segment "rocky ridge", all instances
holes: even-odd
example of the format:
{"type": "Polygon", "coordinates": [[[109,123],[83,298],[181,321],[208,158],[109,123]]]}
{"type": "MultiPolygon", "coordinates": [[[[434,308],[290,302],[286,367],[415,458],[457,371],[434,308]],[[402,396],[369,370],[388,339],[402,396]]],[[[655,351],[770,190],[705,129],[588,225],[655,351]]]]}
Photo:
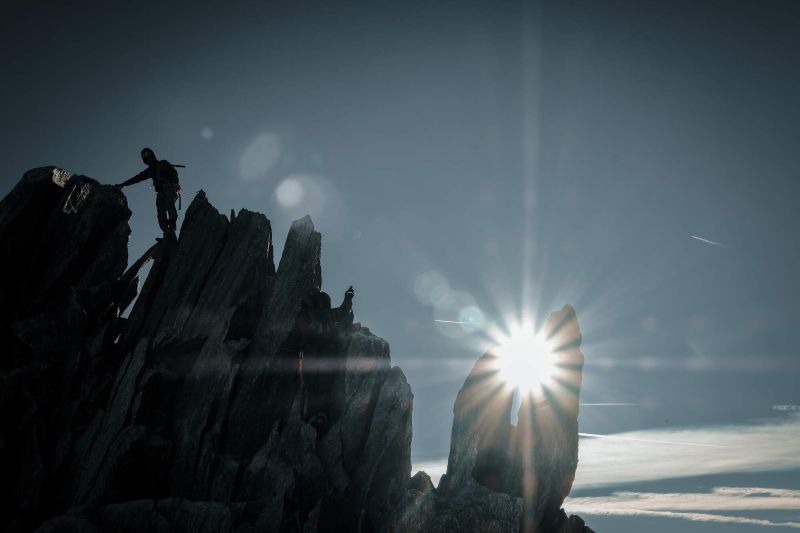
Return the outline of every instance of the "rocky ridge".
{"type": "MultiPolygon", "coordinates": [[[[525,472],[502,464],[506,485],[493,485],[473,472],[482,459],[457,451],[474,447],[489,431],[456,403],[449,472],[437,490],[423,472],[410,477],[411,414],[414,397],[402,371],[391,365],[388,343],[354,321],[349,296],[336,308],[321,288],[321,238],[308,216],[292,223],[277,269],[274,263],[270,222],[263,215],[245,210],[224,217],[199,193],[187,209],[178,241],[164,240],[126,270],[129,209],[119,189],[50,166],[30,170],[0,204],[0,291],[0,344],[5,347],[0,366],[0,469],[5,480],[0,501],[0,526],[7,531],[418,531],[590,531],[575,517],[567,519],[559,508],[575,470],[577,449],[577,407],[568,413],[566,429],[551,434],[547,457],[535,463],[543,483],[559,483],[551,498],[531,506],[513,481],[525,472]],[[138,269],[150,257],[154,262],[139,292],[138,269]],[[128,318],[122,315],[136,298],[128,318]]],[[[460,395],[469,393],[472,373],[460,395]]]]}

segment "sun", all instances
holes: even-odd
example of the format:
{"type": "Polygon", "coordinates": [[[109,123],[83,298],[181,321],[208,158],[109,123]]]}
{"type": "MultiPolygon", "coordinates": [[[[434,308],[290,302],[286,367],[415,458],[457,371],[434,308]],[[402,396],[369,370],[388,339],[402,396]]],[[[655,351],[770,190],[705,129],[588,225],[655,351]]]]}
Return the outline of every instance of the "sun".
{"type": "Polygon", "coordinates": [[[543,391],[551,385],[556,371],[555,358],[543,335],[535,334],[532,326],[522,326],[516,329],[499,343],[495,350],[496,356],[496,366],[500,377],[508,387],[519,390],[521,394],[541,395],[543,391]]]}

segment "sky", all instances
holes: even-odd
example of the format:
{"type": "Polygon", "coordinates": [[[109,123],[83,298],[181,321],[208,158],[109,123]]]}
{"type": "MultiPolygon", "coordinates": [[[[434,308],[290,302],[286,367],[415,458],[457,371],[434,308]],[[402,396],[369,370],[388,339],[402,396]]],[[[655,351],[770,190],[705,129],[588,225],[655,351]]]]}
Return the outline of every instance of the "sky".
{"type": "MultiPolygon", "coordinates": [[[[403,2],[59,2],[3,1],[0,19],[0,194],[6,195],[27,169],[50,164],[115,184],[142,170],[139,149],[151,146],[159,157],[182,164],[183,210],[200,188],[223,214],[246,207],[271,219],[277,258],[292,220],[310,213],[322,237],[323,288],[337,301],[349,285],[355,286],[355,318],[391,344],[393,362],[404,370],[414,394],[412,461],[437,477],[448,454],[453,401],[471,366],[491,342],[481,325],[504,326],[529,315],[539,322],[568,302],[577,310],[586,362],[581,400],[584,404],[579,421],[582,438],[577,479],[566,510],[580,513],[596,531],[760,532],[800,529],[800,357],[795,334],[800,294],[797,199],[800,194],[800,5],[790,1],[730,2],[717,1],[403,2]]],[[[130,255],[137,258],[158,236],[153,191],[144,183],[124,189],[133,210],[130,255]]]]}

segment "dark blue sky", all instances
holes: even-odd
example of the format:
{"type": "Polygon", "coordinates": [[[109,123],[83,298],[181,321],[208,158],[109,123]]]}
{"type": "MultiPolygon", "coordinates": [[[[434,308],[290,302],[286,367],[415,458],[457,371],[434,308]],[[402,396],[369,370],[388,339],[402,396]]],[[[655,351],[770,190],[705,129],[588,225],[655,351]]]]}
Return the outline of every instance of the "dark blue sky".
{"type": "MultiPolygon", "coordinates": [[[[486,339],[433,319],[457,320],[464,307],[478,308],[493,323],[524,306],[540,317],[568,302],[576,308],[585,338],[584,402],[634,402],[626,407],[583,407],[581,431],[600,434],[636,431],[705,430],[722,424],[745,428],[784,423],[796,433],[796,411],[773,407],[800,405],[800,360],[795,335],[800,293],[800,222],[796,206],[800,192],[800,6],[793,2],[661,2],[631,1],[524,3],[478,2],[372,2],[333,5],[329,2],[170,2],[6,2],[0,18],[2,195],[31,167],[52,164],[114,184],[140,171],[139,148],[150,145],[159,156],[188,166],[181,174],[185,193],[203,189],[220,212],[246,207],[269,216],[279,252],[291,220],[310,212],[323,236],[323,286],[336,300],[350,283],[356,287],[356,318],[391,343],[394,361],[404,369],[415,395],[413,454],[418,464],[447,456],[453,400],[486,339]],[[440,292],[436,306],[429,297],[431,287],[440,292]]],[[[797,489],[797,462],[737,466],[678,484],[654,479],[624,486],[631,491],[703,491],[716,486],[754,486],[797,489]]],[[[157,233],[153,192],[142,184],[124,190],[134,211],[130,247],[132,256],[148,247],[157,233]]],[[[598,517],[599,530],[636,531],[644,519],[673,532],[674,518],[598,517]]],[[[764,526],[680,521],[685,531],[760,531],[764,526]]],[[[782,513],[772,509],[766,519],[782,522],[782,513]]]]}

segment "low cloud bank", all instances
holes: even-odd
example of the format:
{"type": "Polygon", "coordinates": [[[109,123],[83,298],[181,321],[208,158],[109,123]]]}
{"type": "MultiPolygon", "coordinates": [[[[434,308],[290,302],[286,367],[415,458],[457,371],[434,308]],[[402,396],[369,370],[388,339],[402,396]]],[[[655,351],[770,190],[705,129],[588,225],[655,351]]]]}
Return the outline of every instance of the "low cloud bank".
{"type": "Polygon", "coordinates": [[[800,455],[797,450],[800,439],[800,417],[792,417],[767,423],[663,430],[646,430],[612,435],[624,439],[604,438],[587,438],[580,441],[579,462],[574,488],[579,489],[613,486],[633,482],[708,475],[800,469],[800,455]],[[694,443],[714,446],[692,446],[678,443],[694,443]]]}
{"type": "Polygon", "coordinates": [[[800,511],[800,490],[747,487],[717,487],[708,492],[686,493],[616,492],[610,495],[587,497],[571,498],[567,501],[570,508],[609,507],[616,509],[628,509],[642,511],[722,511],[726,512],[775,510],[786,511],[800,511]]]}
{"type": "Polygon", "coordinates": [[[568,512],[584,515],[619,516],[647,516],[667,518],[676,518],[690,521],[732,523],[779,527],[800,528],[800,522],[784,522],[718,513],[722,512],[727,513],[749,511],[800,511],[800,491],[784,489],[743,487],[717,487],[709,492],[695,493],[662,493],[616,492],[610,495],[567,499],[564,506],[568,512]]]}
{"type": "MultiPolygon", "coordinates": [[[[617,486],[621,484],[706,475],[792,470],[800,468],[800,454],[797,449],[800,438],[800,417],[793,416],[759,424],[635,431],[611,435],[606,438],[584,438],[580,440],[579,461],[574,490],[617,486]],[[712,446],[694,446],[683,443],[703,444],[712,446]]],[[[446,470],[447,459],[416,463],[413,469],[427,471],[435,485],[446,470]]]]}

